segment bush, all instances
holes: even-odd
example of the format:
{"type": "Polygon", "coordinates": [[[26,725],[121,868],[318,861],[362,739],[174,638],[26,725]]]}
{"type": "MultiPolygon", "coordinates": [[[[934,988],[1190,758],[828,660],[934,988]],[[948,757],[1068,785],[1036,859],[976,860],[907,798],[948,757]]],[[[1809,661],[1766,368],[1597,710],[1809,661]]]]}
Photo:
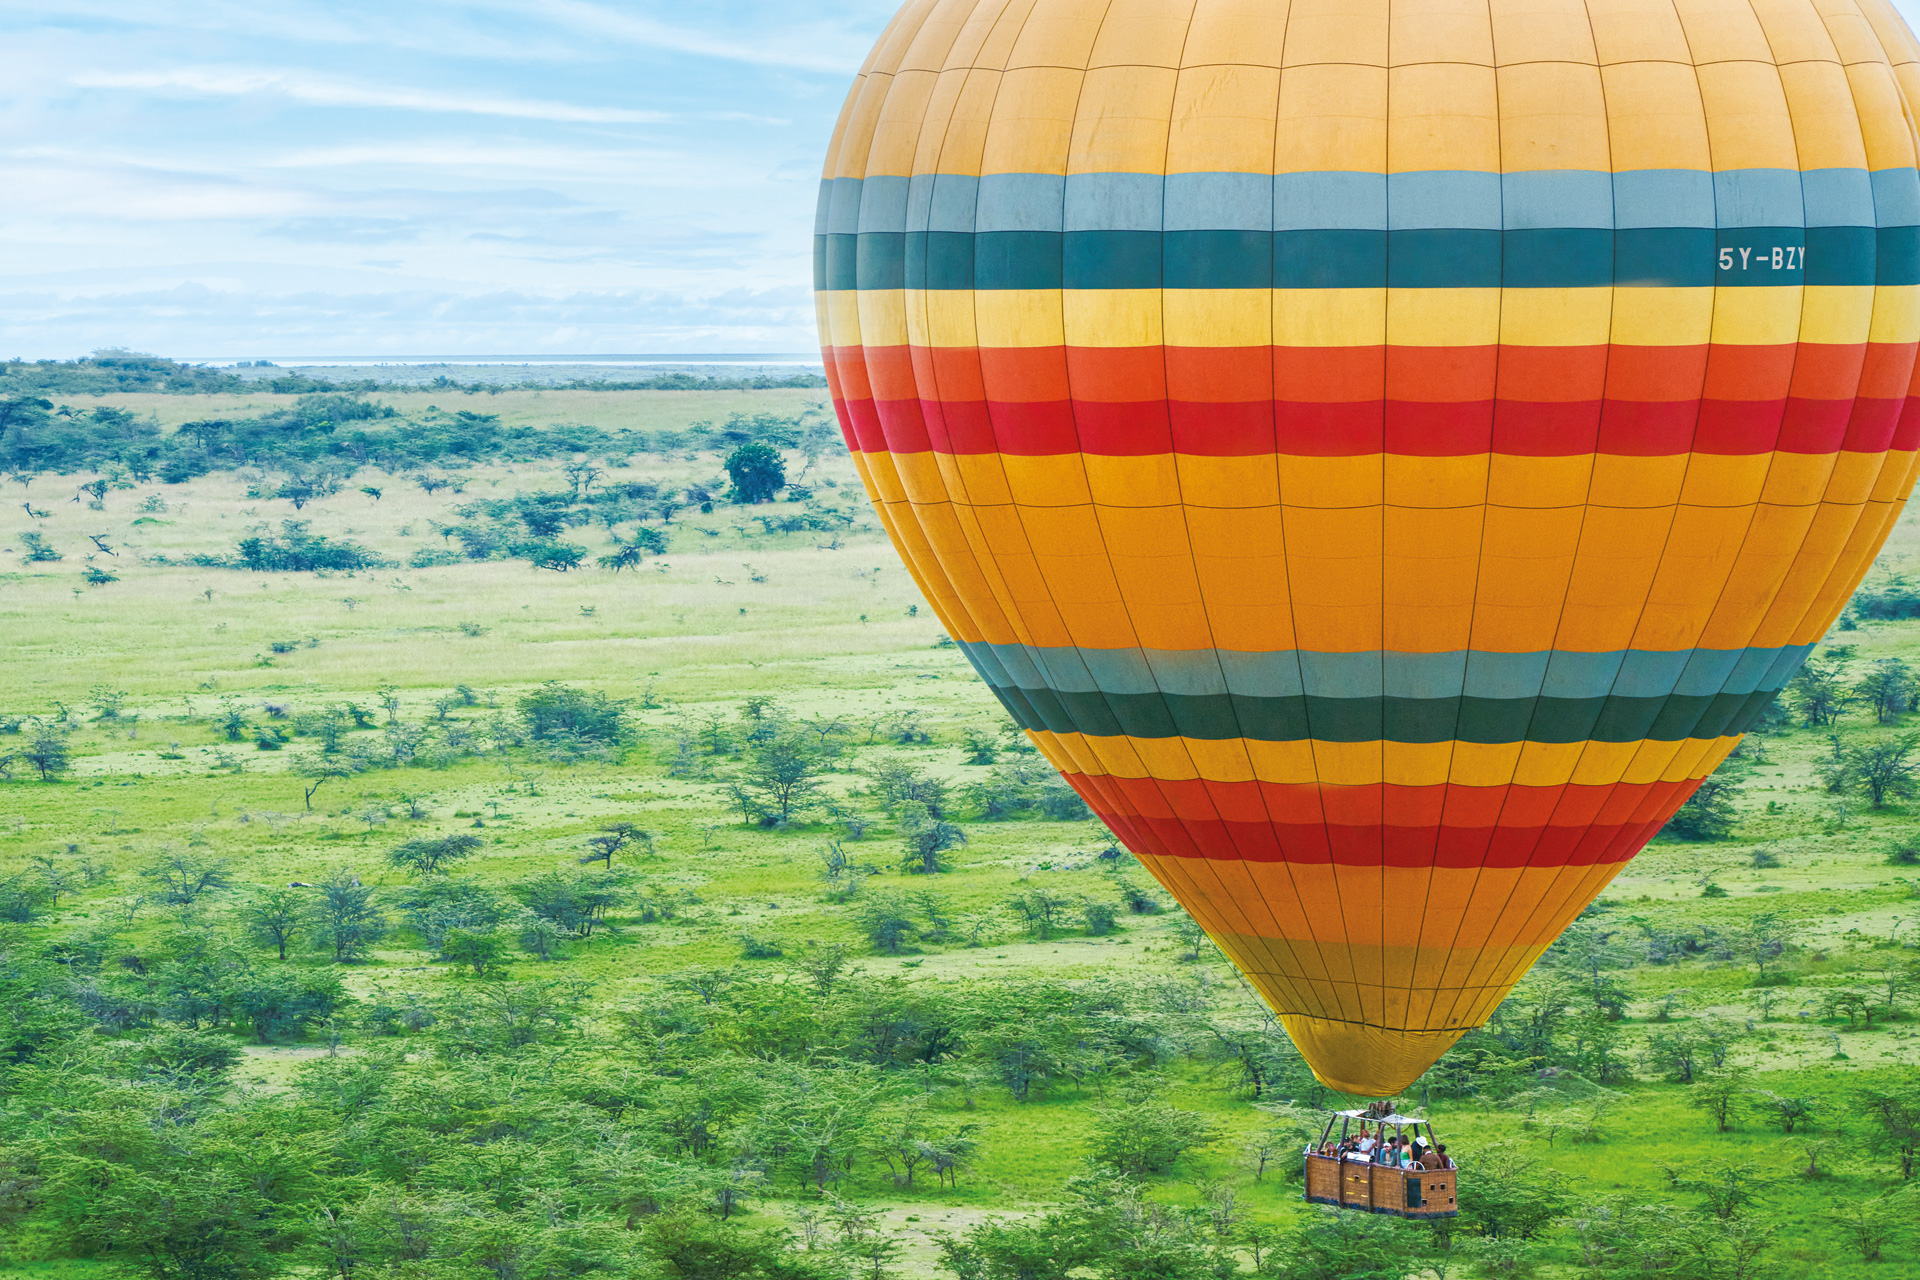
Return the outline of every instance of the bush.
{"type": "Polygon", "coordinates": [[[1691,841],[1714,841],[1726,839],[1731,833],[1738,815],[1733,802],[1740,788],[1740,779],[1720,773],[1709,776],[1667,822],[1661,834],[1691,841]]]}
{"type": "Polygon", "coordinates": [[[466,556],[446,548],[423,548],[414,552],[409,561],[410,567],[418,569],[449,566],[465,562],[466,556]]]}
{"type": "Polygon", "coordinates": [[[335,542],[324,536],[308,533],[308,521],[283,520],[281,536],[252,536],[239,540],[234,557],[227,559],[196,557],[195,562],[211,567],[239,567],[258,572],[291,572],[342,571],[389,567],[389,563],[359,545],[349,542],[335,542]]]}
{"type": "Polygon", "coordinates": [[[611,744],[624,743],[630,737],[629,712],[626,702],[612,700],[603,692],[576,689],[550,680],[539,689],[518,699],[518,709],[530,738],[545,742],[569,739],[611,744]]]}
{"type": "Polygon", "coordinates": [[[751,504],[770,502],[786,483],[784,462],[778,450],[766,444],[750,443],[736,449],[726,458],[724,465],[732,482],[729,498],[736,503],[751,504]]]}
{"type": "Polygon", "coordinates": [[[446,870],[451,864],[469,856],[482,847],[483,841],[478,837],[467,834],[455,834],[438,839],[422,838],[406,842],[389,852],[388,861],[392,866],[408,872],[429,874],[446,870]]]}
{"type": "Polygon", "coordinates": [[[1213,1124],[1202,1114],[1178,1109],[1156,1099],[1131,1099],[1122,1104],[1098,1109],[1092,1135],[1094,1159],[1122,1173],[1138,1176],[1163,1173],[1172,1168],[1186,1152],[1213,1143],[1220,1134],[1213,1124]]]}
{"type": "Polygon", "coordinates": [[[748,959],[766,959],[779,958],[784,955],[784,946],[778,939],[758,937],[747,931],[742,931],[739,941],[742,958],[748,959]]]}

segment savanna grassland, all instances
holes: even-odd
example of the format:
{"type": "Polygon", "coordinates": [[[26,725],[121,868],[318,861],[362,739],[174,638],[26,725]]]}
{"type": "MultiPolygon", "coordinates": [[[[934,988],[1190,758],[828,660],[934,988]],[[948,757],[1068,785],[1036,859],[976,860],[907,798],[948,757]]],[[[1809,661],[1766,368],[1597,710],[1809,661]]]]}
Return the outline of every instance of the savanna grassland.
{"type": "Polygon", "coordinates": [[[1327,1095],[1203,935],[1034,756],[929,613],[877,526],[813,389],[95,393],[16,412],[0,546],[0,1276],[267,1277],[1045,1277],[1920,1276],[1914,1148],[1920,1140],[1920,842],[1911,772],[1920,605],[1901,576],[1920,563],[1920,528],[1904,522],[1845,624],[1705,798],[1621,875],[1504,1007],[1411,1090],[1460,1160],[1462,1217],[1440,1230],[1302,1205],[1297,1155],[1327,1095]]]}

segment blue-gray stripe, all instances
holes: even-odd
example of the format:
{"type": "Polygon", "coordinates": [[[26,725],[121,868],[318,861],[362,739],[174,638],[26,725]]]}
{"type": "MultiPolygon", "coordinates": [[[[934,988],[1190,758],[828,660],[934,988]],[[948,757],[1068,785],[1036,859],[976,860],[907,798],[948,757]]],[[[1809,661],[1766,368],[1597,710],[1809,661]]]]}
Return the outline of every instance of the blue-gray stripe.
{"type": "Polygon", "coordinates": [[[1457,697],[1494,699],[1701,696],[1777,691],[1805,659],[1813,646],[1719,650],[1499,653],[1480,651],[1411,654],[1390,652],[1322,653],[1307,651],[1256,652],[1213,650],[1084,649],[962,642],[962,647],[985,681],[1000,688],[1051,689],[1064,693],[1167,694],[1206,696],[1435,699],[1457,697]]]}
{"type": "Polygon", "coordinates": [[[1866,170],[1831,168],[1801,172],[1783,169],[1626,171],[1551,170],[1498,174],[1465,170],[1386,174],[1342,171],[1267,175],[1235,173],[1042,175],[876,177],[863,180],[835,179],[823,184],[817,228],[820,234],[1001,231],[1366,230],[1449,228],[1466,229],[1871,226],[1920,226],[1920,177],[1913,169],[1866,170]]]}

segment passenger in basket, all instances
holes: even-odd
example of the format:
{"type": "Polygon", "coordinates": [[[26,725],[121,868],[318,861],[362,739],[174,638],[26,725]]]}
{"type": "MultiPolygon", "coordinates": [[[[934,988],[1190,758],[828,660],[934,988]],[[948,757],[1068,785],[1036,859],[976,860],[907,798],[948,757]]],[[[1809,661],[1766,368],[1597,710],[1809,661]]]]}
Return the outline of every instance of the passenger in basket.
{"type": "Polygon", "coordinates": [[[1444,1167],[1442,1162],[1443,1158],[1439,1155],[1438,1151],[1432,1148],[1428,1148],[1420,1155],[1417,1166],[1424,1170],[1435,1171],[1444,1167]]]}
{"type": "Polygon", "coordinates": [[[1441,1163],[1439,1167],[1443,1169],[1453,1169],[1457,1167],[1454,1162],[1447,1154],[1447,1148],[1445,1144],[1439,1144],[1436,1149],[1441,1163]]]}
{"type": "Polygon", "coordinates": [[[1363,1124],[1361,1131],[1355,1146],[1355,1150],[1362,1155],[1371,1158],[1376,1142],[1372,1135],[1363,1124]]]}

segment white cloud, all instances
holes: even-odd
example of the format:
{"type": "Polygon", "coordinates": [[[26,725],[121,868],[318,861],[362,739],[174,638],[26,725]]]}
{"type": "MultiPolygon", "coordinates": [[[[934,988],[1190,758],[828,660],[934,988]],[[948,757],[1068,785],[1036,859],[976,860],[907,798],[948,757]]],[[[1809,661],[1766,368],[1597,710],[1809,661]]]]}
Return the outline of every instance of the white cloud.
{"type": "Polygon", "coordinates": [[[555,22],[632,45],[739,63],[847,75],[856,71],[871,41],[870,35],[855,35],[836,28],[817,26],[797,31],[785,28],[772,40],[752,43],[667,23],[580,0],[543,0],[531,5],[512,0],[481,0],[481,5],[555,22]]]}
{"type": "Polygon", "coordinates": [[[133,72],[83,71],[71,77],[69,83],[81,88],[179,92],[204,96],[235,97],[269,93],[312,105],[387,109],[488,116],[561,123],[600,124],[660,124],[675,118],[667,113],[556,102],[356,84],[289,70],[251,70],[216,68],[181,68],[172,70],[133,72]]]}

